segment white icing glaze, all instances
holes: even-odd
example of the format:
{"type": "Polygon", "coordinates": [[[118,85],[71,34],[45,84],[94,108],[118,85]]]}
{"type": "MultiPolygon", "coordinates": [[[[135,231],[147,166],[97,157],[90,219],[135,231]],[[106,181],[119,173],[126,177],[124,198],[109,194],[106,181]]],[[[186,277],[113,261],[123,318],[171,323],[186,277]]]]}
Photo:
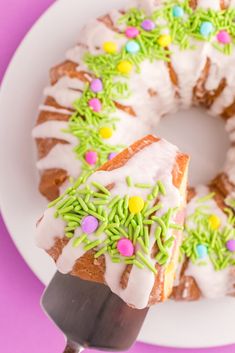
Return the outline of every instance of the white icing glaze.
{"type": "Polygon", "coordinates": [[[195,49],[191,49],[183,51],[177,46],[173,45],[169,46],[172,51],[171,60],[172,65],[177,75],[180,97],[180,101],[183,109],[188,108],[192,105],[192,101],[193,89],[195,86],[206,63],[209,48],[210,44],[206,42],[198,42],[194,41],[195,49]]]}
{"type": "Polygon", "coordinates": [[[141,76],[139,73],[133,72],[128,79],[128,84],[130,89],[131,95],[128,99],[120,100],[122,104],[131,106],[141,119],[155,126],[160,119],[160,116],[175,110],[175,91],[173,85],[169,76],[169,72],[166,63],[162,61],[155,61],[152,63],[146,60],[140,64],[141,76]],[[153,91],[155,95],[151,96],[149,90],[153,91]]]}
{"type": "Polygon", "coordinates": [[[217,11],[221,9],[220,2],[220,0],[197,0],[197,7],[199,8],[212,9],[217,10],[217,11]]]}
{"type": "Polygon", "coordinates": [[[66,76],[65,76],[61,78],[52,86],[45,88],[44,93],[45,96],[49,96],[54,98],[58,104],[62,106],[63,107],[69,108],[73,108],[73,104],[81,95],[81,91],[84,87],[84,83],[80,80],[73,78],[73,79],[66,76]]]}
{"type": "Polygon", "coordinates": [[[211,48],[211,54],[210,56],[211,66],[208,78],[206,84],[206,89],[211,90],[216,89],[219,85],[222,79],[226,79],[226,86],[214,103],[210,109],[210,113],[216,115],[220,115],[224,109],[233,103],[235,96],[234,92],[235,88],[235,82],[234,84],[235,76],[234,70],[230,70],[233,64],[235,59],[235,51],[230,55],[225,55],[214,48],[211,48]]]}
{"type": "Polygon", "coordinates": [[[56,144],[45,157],[37,161],[37,168],[40,170],[51,169],[55,168],[62,169],[68,172],[69,175],[75,178],[77,178],[81,172],[81,161],[75,158],[74,159],[74,155],[73,146],[70,144],[56,144]]]}
{"type": "Polygon", "coordinates": [[[51,121],[47,121],[34,127],[33,131],[32,132],[32,136],[35,138],[55,138],[63,140],[68,142],[72,144],[72,145],[76,145],[78,143],[78,139],[73,135],[71,133],[67,133],[62,130],[68,130],[68,123],[64,121],[61,121],[53,120],[51,121]]]}
{"type": "Polygon", "coordinates": [[[142,9],[147,13],[145,14],[151,15],[153,11],[157,9],[158,8],[163,5],[163,1],[161,0],[132,0],[127,4],[126,8],[127,10],[130,8],[136,7],[142,9]]]}
{"type": "Polygon", "coordinates": [[[127,146],[131,144],[136,140],[150,133],[151,133],[151,126],[138,117],[134,117],[128,114],[121,110],[117,109],[115,113],[110,115],[111,119],[116,117],[120,120],[116,122],[116,129],[113,134],[111,138],[107,140],[107,143],[111,145],[116,145],[120,144],[125,145],[127,146]]]}
{"type": "Polygon", "coordinates": [[[230,7],[234,8],[235,6],[235,0],[229,0],[229,7],[230,7]]]}
{"type": "Polygon", "coordinates": [[[230,273],[230,267],[219,271],[215,271],[211,261],[207,258],[206,265],[200,266],[195,265],[191,262],[190,262],[186,272],[188,275],[193,277],[196,281],[204,297],[210,299],[222,297],[227,294],[231,284],[230,273]]]}
{"type": "Polygon", "coordinates": [[[48,250],[52,248],[55,242],[55,239],[58,238],[60,239],[64,237],[65,222],[62,219],[58,218],[54,218],[55,209],[53,207],[46,210],[42,218],[39,222],[36,229],[36,242],[37,246],[42,248],[46,250],[48,250]]]}
{"type": "MultiPolygon", "coordinates": [[[[103,52],[102,46],[104,42],[109,41],[115,41],[119,50],[126,41],[125,37],[115,32],[106,26],[105,24],[98,20],[91,20],[82,30],[79,35],[78,40],[78,45],[74,48],[67,51],[66,56],[67,59],[77,63],[81,64],[83,56],[84,56],[85,52],[89,52],[92,54],[98,54],[103,52]]],[[[116,20],[118,19],[119,14],[115,9],[112,13],[112,18],[115,19],[115,11],[117,15],[116,20]]]]}
{"type": "Polygon", "coordinates": [[[44,105],[43,104],[39,106],[39,110],[41,111],[45,111],[55,113],[67,115],[71,115],[73,113],[69,110],[63,109],[52,107],[54,106],[44,105]]]}
{"type": "MultiPolygon", "coordinates": [[[[208,257],[203,261],[207,264],[203,265],[194,264],[190,261],[185,273],[185,274],[193,277],[196,281],[202,293],[205,298],[215,298],[219,297],[224,296],[229,292],[231,284],[231,280],[230,276],[231,268],[227,268],[219,271],[215,271],[214,267],[208,257]]],[[[205,213],[218,215],[221,221],[221,229],[227,224],[227,217],[218,206],[214,199],[206,200],[203,204],[197,201],[199,197],[200,198],[205,196],[209,194],[210,192],[208,188],[204,186],[198,186],[196,189],[196,195],[189,203],[187,207],[187,217],[194,213],[197,207],[204,206],[203,210],[205,213]]],[[[187,220],[186,224],[190,227],[195,227],[193,220],[187,220]]]]}

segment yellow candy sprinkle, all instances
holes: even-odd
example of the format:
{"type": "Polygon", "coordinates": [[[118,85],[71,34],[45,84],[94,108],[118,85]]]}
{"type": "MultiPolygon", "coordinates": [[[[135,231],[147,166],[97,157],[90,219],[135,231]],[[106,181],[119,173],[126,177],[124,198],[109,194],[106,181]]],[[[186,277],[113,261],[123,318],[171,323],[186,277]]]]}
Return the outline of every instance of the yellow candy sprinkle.
{"type": "Polygon", "coordinates": [[[214,230],[218,229],[220,227],[221,223],[220,218],[216,215],[212,214],[209,218],[208,220],[209,222],[210,227],[214,230]]]}
{"type": "Polygon", "coordinates": [[[113,54],[117,52],[117,44],[114,42],[104,42],[103,45],[103,50],[108,53],[111,54],[113,54]]]}
{"type": "Polygon", "coordinates": [[[112,137],[113,133],[113,132],[112,128],[108,127],[102,127],[99,131],[100,136],[104,139],[108,139],[112,137]]]}
{"type": "Polygon", "coordinates": [[[175,268],[174,263],[175,262],[170,262],[168,266],[166,268],[166,274],[167,274],[171,273],[174,269],[175,268]]]}
{"type": "Polygon", "coordinates": [[[170,35],[166,34],[163,34],[165,35],[161,35],[158,39],[158,42],[161,47],[166,47],[170,45],[172,41],[172,39],[170,35]]]}
{"type": "Polygon", "coordinates": [[[141,197],[137,196],[134,196],[129,199],[129,209],[132,214],[136,214],[142,211],[142,210],[144,206],[144,201],[141,197]]]}
{"type": "Polygon", "coordinates": [[[132,65],[129,61],[125,60],[124,60],[120,62],[117,67],[118,71],[123,74],[127,74],[131,72],[133,66],[132,65]]]}

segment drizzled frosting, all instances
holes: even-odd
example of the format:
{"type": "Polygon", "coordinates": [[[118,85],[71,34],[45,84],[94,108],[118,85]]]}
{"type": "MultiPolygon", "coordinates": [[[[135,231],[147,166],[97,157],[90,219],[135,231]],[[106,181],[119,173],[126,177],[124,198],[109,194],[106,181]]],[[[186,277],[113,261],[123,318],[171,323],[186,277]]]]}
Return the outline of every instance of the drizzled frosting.
{"type": "MultiPolygon", "coordinates": [[[[235,81],[232,67],[234,60],[234,50],[228,55],[212,46],[217,43],[215,35],[210,41],[199,41],[192,39],[191,44],[196,46],[192,49],[188,48],[180,49],[174,42],[169,45],[169,60],[171,69],[165,59],[151,62],[145,59],[139,64],[141,73],[132,71],[127,79],[123,76],[121,82],[127,82],[131,94],[124,97],[118,97],[115,101],[133,109],[137,117],[135,117],[119,109],[109,114],[110,118],[119,120],[115,122],[116,130],[107,143],[112,146],[121,145],[125,146],[148,133],[154,127],[163,115],[173,112],[182,107],[187,108],[191,106],[195,88],[208,60],[210,61],[208,75],[205,81],[205,89],[213,93],[217,89],[222,80],[226,80],[226,86],[209,109],[209,114],[220,115],[234,100],[234,89],[235,81]],[[172,72],[175,73],[177,82],[173,82],[172,72]]],[[[127,40],[121,33],[126,29],[125,23],[119,23],[121,13],[114,10],[109,14],[118,33],[99,20],[91,21],[79,35],[77,46],[67,52],[66,58],[78,64],[77,70],[91,73],[89,66],[84,61],[84,54],[88,52],[93,55],[103,54],[103,42],[116,42],[118,52],[124,46],[127,40]]],[[[44,123],[35,128],[33,134],[35,138],[57,138],[65,140],[69,144],[58,144],[54,146],[47,156],[38,161],[37,166],[41,170],[55,168],[62,168],[75,178],[80,175],[82,168],[82,163],[74,153],[74,149],[79,142],[79,138],[74,138],[73,134],[67,134],[59,130],[69,125],[55,120],[52,124],[44,123]]],[[[42,106],[41,110],[62,114],[71,114],[70,109],[75,109],[74,102],[81,98],[85,88],[84,83],[78,79],[63,77],[58,80],[56,84],[45,89],[44,93],[54,98],[61,108],[56,108],[49,106],[42,106]]],[[[135,0],[131,5],[146,11],[147,16],[151,16],[154,11],[162,8],[163,1],[158,0],[135,0]]],[[[235,185],[235,173],[234,146],[228,152],[224,169],[230,181],[235,185]]],[[[197,9],[209,9],[220,10],[221,0],[197,0],[197,9]]],[[[230,141],[234,142],[234,131],[235,127],[234,118],[230,118],[225,126],[230,136],[230,141]]],[[[226,3],[231,9],[235,7],[235,0],[231,0],[226,3]]],[[[169,33],[168,29],[162,29],[163,34],[169,33]]],[[[234,199],[234,193],[227,196],[234,199]]],[[[159,19],[159,24],[163,21],[159,19]]]]}

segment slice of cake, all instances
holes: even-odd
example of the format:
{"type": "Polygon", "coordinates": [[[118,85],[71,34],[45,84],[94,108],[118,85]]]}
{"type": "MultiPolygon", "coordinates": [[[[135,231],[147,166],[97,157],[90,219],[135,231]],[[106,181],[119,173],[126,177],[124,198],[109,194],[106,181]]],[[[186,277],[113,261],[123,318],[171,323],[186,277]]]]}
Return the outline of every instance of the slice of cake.
{"type": "Polygon", "coordinates": [[[99,170],[88,176],[79,179],[64,194],[50,204],[37,226],[37,233],[36,237],[38,246],[46,250],[54,260],[59,271],[78,276],[83,279],[105,283],[129,305],[139,309],[165,300],[171,293],[179,255],[179,249],[182,238],[182,228],[184,217],[188,165],[189,157],[179,151],[177,147],[164,140],[149,135],[135,143],[102,166],[99,170]]]}

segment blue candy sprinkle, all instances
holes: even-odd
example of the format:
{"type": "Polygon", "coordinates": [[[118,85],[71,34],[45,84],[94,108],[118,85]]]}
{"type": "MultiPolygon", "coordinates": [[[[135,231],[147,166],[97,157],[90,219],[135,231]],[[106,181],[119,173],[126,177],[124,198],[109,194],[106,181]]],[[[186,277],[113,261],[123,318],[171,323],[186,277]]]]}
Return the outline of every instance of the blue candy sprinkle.
{"type": "Polygon", "coordinates": [[[207,37],[214,31],[214,27],[212,23],[207,21],[204,22],[203,21],[200,27],[200,32],[202,36],[207,37]]]}
{"type": "Polygon", "coordinates": [[[199,245],[197,245],[197,254],[200,259],[204,259],[207,255],[208,251],[206,246],[201,244],[199,245]]]}
{"type": "Polygon", "coordinates": [[[173,7],[172,12],[173,16],[179,18],[179,17],[183,17],[184,13],[184,12],[183,8],[177,5],[173,7]]]}
{"type": "Polygon", "coordinates": [[[133,41],[128,41],[126,45],[126,50],[128,53],[135,54],[140,50],[140,46],[139,45],[136,41],[132,40],[133,41]]]}

